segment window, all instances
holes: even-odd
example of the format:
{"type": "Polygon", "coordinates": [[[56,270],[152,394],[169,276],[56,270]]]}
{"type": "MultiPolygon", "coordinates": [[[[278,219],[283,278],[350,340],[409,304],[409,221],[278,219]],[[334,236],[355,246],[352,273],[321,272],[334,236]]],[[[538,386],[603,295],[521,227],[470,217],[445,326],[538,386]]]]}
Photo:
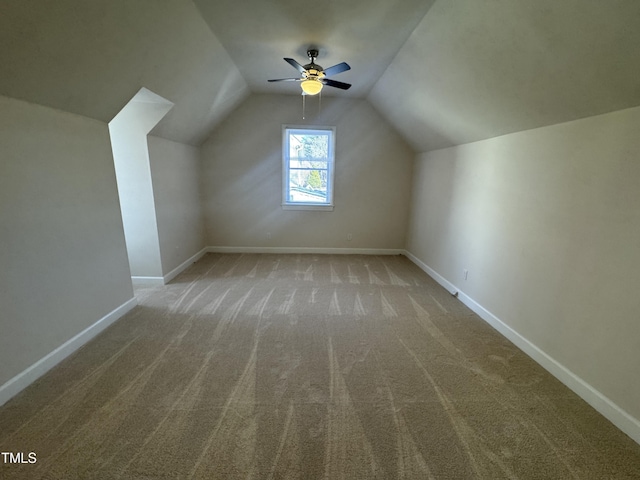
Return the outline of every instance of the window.
{"type": "Polygon", "coordinates": [[[305,127],[283,126],[283,209],[333,210],[334,145],[335,127],[305,127]]]}

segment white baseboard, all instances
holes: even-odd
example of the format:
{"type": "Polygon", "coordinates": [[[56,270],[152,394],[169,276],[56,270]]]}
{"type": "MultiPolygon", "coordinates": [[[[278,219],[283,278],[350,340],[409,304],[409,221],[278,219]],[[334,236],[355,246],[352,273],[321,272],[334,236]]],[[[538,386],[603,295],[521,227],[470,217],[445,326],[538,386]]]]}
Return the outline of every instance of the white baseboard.
{"type": "Polygon", "coordinates": [[[209,250],[205,247],[197,253],[185,261],[168,273],[162,277],[156,276],[133,276],[131,277],[133,285],[138,286],[160,286],[168,283],[194,263],[201,259],[209,250]]]}
{"type": "Polygon", "coordinates": [[[403,254],[430,276],[438,283],[447,290],[451,293],[454,294],[459,291],[456,286],[451,283],[411,253],[406,250],[403,254]]]}
{"type": "Polygon", "coordinates": [[[640,421],[628,413],[600,392],[509,326],[427,265],[410,252],[403,252],[407,257],[442,286],[452,293],[457,293],[457,298],[479,316],[569,388],[636,442],[640,445],[640,421]]]}
{"type": "Polygon", "coordinates": [[[132,276],[131,278],[133,286],[156,286],[165,284],[164,277],[139,276],[132,276]]]}
{"type": "Polygon", "coordinates": [[[194,263],[201,259],[208,251],[206,247],[185,261],[177,267],[167,274],[162,277],[162,280],[164,284],[168,283],[194,263]]]}
{"type": "Polygon", "coordinates": [[[0,406],[5,403],[67,357],[73,353],[132,309],[138,304],[136,298],[132,298],[85,329],[64,343],[32,365],[0,386],[0,406]]]}
{"type": "Polygon", "coordinates": [[[211,246],[207,248],[207,252],[212,253],[259,253],[282,254],[341,254],[364,255],[399,255],[404,253],[404,249],[385,249],[363,248],[333,248],[311,247],[246,247],[224,246],[211,246]]]}

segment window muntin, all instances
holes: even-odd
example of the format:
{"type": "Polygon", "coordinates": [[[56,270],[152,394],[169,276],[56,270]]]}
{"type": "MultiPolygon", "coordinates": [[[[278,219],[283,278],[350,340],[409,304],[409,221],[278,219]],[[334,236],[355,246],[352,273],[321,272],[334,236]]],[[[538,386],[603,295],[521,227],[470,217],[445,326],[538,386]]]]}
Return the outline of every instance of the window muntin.
{"type": "Polygon", "coordinates": [[[318,207],[333,207],[334,146],[335,127],[305,127],[283,126],[283,206],[318,207]]]}

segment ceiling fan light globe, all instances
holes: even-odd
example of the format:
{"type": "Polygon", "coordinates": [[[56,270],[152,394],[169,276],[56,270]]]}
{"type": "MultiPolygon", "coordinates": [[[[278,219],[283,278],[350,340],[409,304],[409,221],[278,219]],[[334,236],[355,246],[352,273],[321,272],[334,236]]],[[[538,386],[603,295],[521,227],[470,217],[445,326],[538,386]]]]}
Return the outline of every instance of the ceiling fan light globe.
{"type": "Polygon", "coordinates": [[[301,82],[301,87],[304,93],[308,95],[314,95],[319,94],[323,87],[323,84],[317,80],[313,79],[308,79],[301,82]]]}

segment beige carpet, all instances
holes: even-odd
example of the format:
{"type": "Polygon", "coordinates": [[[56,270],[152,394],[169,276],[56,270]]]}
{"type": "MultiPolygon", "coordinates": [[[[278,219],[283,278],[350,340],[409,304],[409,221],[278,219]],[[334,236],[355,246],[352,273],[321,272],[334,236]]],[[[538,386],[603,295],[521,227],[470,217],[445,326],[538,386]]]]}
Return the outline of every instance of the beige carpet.
{"type": "Polygon", "coordinates": [[[259,255],[209,254],[167,286],[137,290],[141,305],[0,410],[0,452],[36,452],[36,464],[0,465],[0,478],[51,479],[131,479],[178,478],[221,479],[623,479],[640,478],[640,446],[633,442],[402,256],[259,255]]]}

